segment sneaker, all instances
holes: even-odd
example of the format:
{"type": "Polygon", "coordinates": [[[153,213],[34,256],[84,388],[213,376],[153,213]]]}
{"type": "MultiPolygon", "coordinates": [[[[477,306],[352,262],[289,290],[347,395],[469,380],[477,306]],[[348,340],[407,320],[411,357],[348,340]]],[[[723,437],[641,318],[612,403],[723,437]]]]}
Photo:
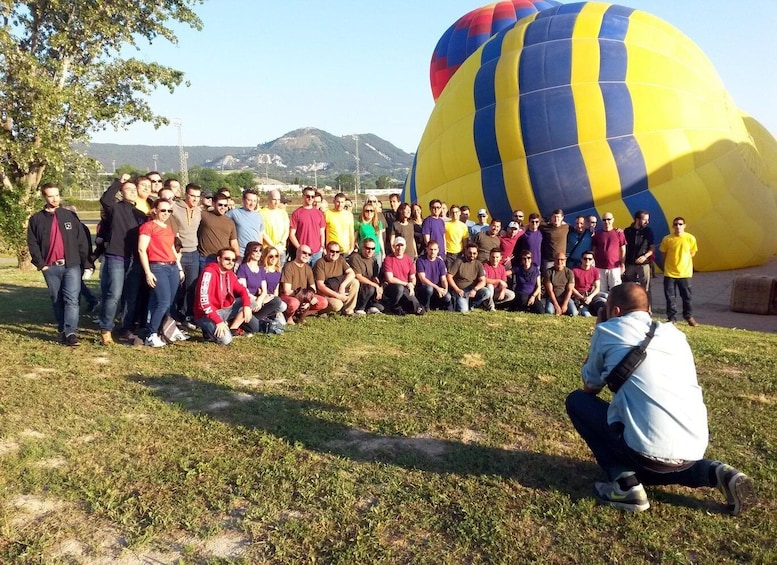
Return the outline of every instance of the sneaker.
{"type": "Polygon", "coordinates": [[[111,331],[101,331],[101,344],[105,346],[108,346],[114,344],[114,340],[113,340],[111,331]]]}
{"type": "Polygon", "coordinates": [[[230,331],[233,337],[242,337],[246,335],[246,333],[243,329],[239,327],[240,328],[231,328],[230,331]]]}
{"type": "Polygon", "coordinates": [[[713,463],[717,480],[717,488],[725,495],[727,504],[727,510],[730,514],[735,516],[752,506],[755,501],[755,496],[752,479],[743,473],[729,465],[718,461],[713,463]]]}
{"type": "Polygon", "coordinates": [[[366,312],[368,314],[378,314],[382,313],[383,310],[375,306],[371,306],[373,307],[368,308],[366,312]]]}
{"type": "Polygon", "coordinates": [[[367,312],[364,310],[355,310],[354,313],[354,315],[358,316],[362,316],[366,315],[367,312]]]}
{"type": "Polygon", "coordinates": [[[647,510],[650,506],[644,487],[640,483],[632,487],[625,491],[622,491],[616,480],[612,482],[595,482],[594,489],[598,503],[613,506],[628,511],[634,512],[647,510]]]}
{"type": "Polygon", "coordinates": [[[418,307],[415,311],[414,313],[416,316],[420,316],[424,315],[425,311],[426,310],[422,307],[418,307]]]}
{"type": "Polygon", "coordinates": [[[198,328],[194,322],[194,318],[187,316],[184,321],[183,324],[184,328],[188,330],[193,331],[197,330],[198,328]]]}
{"type": "Polygon", "coordinates": [[[694,317],[690,317],[686,320],[689,326],[694,327],[698,326],[698,322],[696,321],[694,317]]]}
{"type": "Polygon", "coordinates": [[[148,346],[157,348],[165,346],[165,342],[155,333],[153,333],[146,337],[144,344],[148,346]]]}
{"type": "Polygon", "coordinates": [[[178,341],[185,341],[191,338],[190,337],[190,336],[186,334],[179,329],[176,328],[172,335],[171,341],[175,342],[178,341]]]}
{"type": "Polygon", "coordinates": [[[81,345],[80,341],[75,333],[71,333],[66,336],[63,341],[63,344],[69,347],[77,347],[81,345]]]}

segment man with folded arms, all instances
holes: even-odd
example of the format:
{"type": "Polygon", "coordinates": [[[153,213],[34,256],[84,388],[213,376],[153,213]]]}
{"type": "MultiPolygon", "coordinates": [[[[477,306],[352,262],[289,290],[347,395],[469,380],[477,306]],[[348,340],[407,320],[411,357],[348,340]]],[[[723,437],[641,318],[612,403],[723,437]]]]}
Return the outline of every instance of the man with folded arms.
{"type": "Polygon", "coordinates": [[[371,238],[365,238],[362,242],[360,252],[351,254],[348,261],[355,274],[356,278],[359,283],[359,290],[354,313],[357,315],[382,313],[384,308],[380,301],[383,297],[383,289],[380,279],[380,269],[375,258],[376,242],[371,238]]]}
{"type": "Polygon", "coordinates": [[[394,241],[393,254],[388,256],[383,263],[384,278],[386,285],[384,293],[384,305],[389,312],[396,315],[403,315],[407,313],[413,313],[417,315],[423,315],[425,311],[415,294],[416,280],[416,269],[413,260],[405,254],[406,242],[403,237],[395,237],[394,241]]]}

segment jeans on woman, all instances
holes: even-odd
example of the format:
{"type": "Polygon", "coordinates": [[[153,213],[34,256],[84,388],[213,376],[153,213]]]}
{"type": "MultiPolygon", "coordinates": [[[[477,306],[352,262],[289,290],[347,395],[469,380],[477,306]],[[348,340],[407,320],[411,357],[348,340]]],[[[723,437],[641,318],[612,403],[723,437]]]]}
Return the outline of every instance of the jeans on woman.
{"type": "Polygon", "coordinates": [[[158,333],[160,327],[165,316],[169,313],[178,289],[180,279],[178,267],[175,263],[171,264],[167,263],[151,262],[150,267],[151,272],[156,278],[156,286],[150,289],[150,296],[148,308],[149,328],[149,333],[158,333]]]}

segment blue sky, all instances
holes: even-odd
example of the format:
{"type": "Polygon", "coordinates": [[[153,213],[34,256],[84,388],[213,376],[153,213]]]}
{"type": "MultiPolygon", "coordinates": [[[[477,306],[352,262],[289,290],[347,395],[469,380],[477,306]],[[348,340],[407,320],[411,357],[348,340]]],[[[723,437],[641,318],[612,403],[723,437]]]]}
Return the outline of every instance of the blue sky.
{"type": "MultiPolygon", "coordinates": [[[[134,56],[172,66],[185,72],[190,88],[179,87],[173,95],[161,90],[151,95],[153,110],[170,118],[181,118],[184,145],[251,146],[270,141],[291,130],[310,125],[336,134],[373,133],[409,152],[415,151],[434,104],[429,84],[429,61],[440,35],[463,14],[490,2],[474,0],[394,0],[387,2],[364,0],[283,0],[211,0],[196,9],[205,26],[201,32],[178,27],[179,42],[176,46],[160,40],[134,56]]],[[[650,12],[671,23],[698,44],[711,60],[737,105],[777,135],[777,0],[751,0],[745,3],[728,0],[624,0],[621,4],[650,12]]],[[[177,131],[173,126],[155,130],[149,125],[137,125],[126,131],[108,130],[94,134],[93,142],[129,144],[177,145],[177,131]]]]}

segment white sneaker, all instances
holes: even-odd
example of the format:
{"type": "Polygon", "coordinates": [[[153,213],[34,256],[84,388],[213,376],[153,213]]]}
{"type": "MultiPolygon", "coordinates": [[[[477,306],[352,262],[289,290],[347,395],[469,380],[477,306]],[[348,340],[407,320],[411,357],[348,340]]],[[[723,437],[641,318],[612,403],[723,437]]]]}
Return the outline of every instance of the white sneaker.
{"type": "Polygon", "coordinates": [[[380,314],[381,312],[381,310],[376,307],[373,306],[373,307],[368,308],[366,312],[368,314],[380,314]]]}
{"type": "Polygon", "coordinates": [[[366,311],[362,310],[356,310],[353,314],[359,316],[366,315],[366,311]]]}
{"type": "Polygon", "coordinates": [[[172,341],[185,341],[191,338],[190,337],[190,336],[186,334],[179,329],[176,329],[172,336],[172,341]]]}
{"type": "Polygon", "coordinates": [[[146,337],[143,343],[147,346],[154,347],[164,347],[165,343],[156,333],[153,333],[146,337]]]}

